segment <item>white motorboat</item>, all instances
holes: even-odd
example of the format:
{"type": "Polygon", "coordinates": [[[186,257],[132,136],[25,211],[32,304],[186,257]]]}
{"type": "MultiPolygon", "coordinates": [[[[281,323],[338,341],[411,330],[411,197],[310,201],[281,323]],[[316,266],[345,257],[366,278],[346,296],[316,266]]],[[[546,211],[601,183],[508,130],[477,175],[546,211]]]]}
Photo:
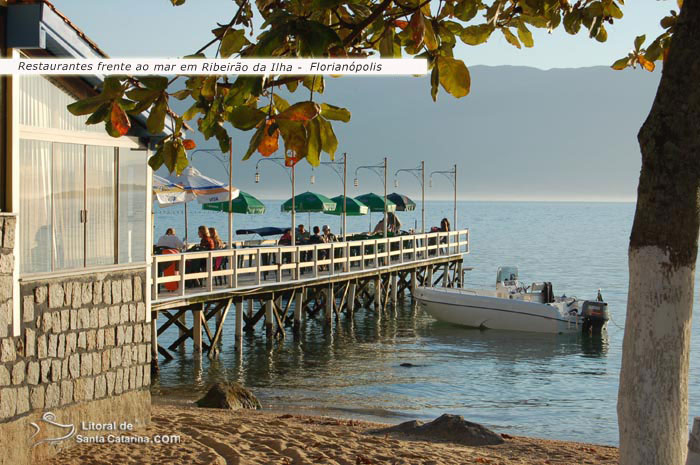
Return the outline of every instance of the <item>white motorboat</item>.
{"type": "Polygon", "coordinates": [[[584,300],[566,296],[554,297],[551,282],[534,283],[528,286],[518,280],[518,267],[498,267],[496,290],[428,287],[417,287],[414,296],[422,308],[437,320],[467,327],[551,333],[599,332],[605,329],[609,318],[607,303],[603,302],[599,291],[597,300],[584,300]]]}

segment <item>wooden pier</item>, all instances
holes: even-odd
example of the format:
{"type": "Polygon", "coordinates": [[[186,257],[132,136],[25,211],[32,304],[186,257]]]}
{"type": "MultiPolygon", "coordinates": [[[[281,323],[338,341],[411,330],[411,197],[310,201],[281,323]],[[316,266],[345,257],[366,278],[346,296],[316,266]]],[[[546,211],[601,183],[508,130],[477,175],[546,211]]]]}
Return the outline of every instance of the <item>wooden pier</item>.
{"type": "Polygon", "coordinates": [[[469,230],[410,235],[387,238],[313,245],[245,248],[153,256],[151,292],[153,360],[158,361],[158,353],[166,359],[173,359],[172,352],[192,340],[194,353],[215,357],[219,350],[225,322],[235,317],[235,347],[242,351],[242,334],[251,331],[262,321],[268,341],[298,334],[303,315],[322,316],[326,324],[331,325],[344,314],[350,319],[359,308],[372,309],[377,318],[382,318],[387,309],[417,286],[463,287],[463,254],[469,253],[469,230]],[[167,347],[161,347],[157,338],[167,330],[179,330],[179,337],[167,347]],[[191,313],[191,326],[186,323],[187,313],[191,313]]]}

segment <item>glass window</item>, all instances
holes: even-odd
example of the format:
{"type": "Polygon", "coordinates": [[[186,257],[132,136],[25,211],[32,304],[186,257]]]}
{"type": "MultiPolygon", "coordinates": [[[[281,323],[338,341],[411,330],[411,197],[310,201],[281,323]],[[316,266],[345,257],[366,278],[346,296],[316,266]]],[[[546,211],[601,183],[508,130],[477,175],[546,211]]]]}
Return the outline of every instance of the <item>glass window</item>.
{"type": "Polygon", "coordinates": [[[143,262],[146,258],[147,249],[146,244],[147,220],[146,216],[147,182],[147,152],[143,150],[135,150],[119,148],[119,217],[118,221],[119,229],[119,263],[143,262]]]}
{"type": "Polygon", "coordinates": [[[84,252],[83,248],[84,240],[83,216],[84,204],[84,154],[85,146],[74,144],[53,143],[53,270],[78,268],[84,266],[84,252]]]}
{"type": "Polygon", "coordinates": [[[85,224],[86,232],[86,266],[115,264],[115,238],[116,188],[115,151],[114,147],[106,147],[86,146],[86,182],[85,186],[86,202],[86,220],[85,224]]]}
{"type": "Polygon", "coordinates": [[[52,165],[51,160],[51,142],[20,140],[20,152],[19,157],[21,178],[20,189],[20,242],[22,246],[20,253],[20,272],[25,273],[51,272],[52,255],[52,219],[51,184],[52,165]]]}
{"type": "Polygon", "coordinates": [[[73,97],[42,76],[32,76],[28,75],[20,77],[19,108],[20,124],[34,127],[60,129],[74,131],[105,132],[104,124],[90,125],[84,125],[89,115],[81,116],[74,116],[67,110],[67,106],[75,101],[73,97]]]}

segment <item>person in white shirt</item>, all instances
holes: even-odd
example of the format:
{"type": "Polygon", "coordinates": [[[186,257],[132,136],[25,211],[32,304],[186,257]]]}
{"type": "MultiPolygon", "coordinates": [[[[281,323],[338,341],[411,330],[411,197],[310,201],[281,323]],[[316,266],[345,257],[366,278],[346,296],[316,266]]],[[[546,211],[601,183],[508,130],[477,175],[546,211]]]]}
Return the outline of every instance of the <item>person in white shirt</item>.
{"type": "Polygon", "coordinates": [[[168,228],[165,234],[159,238],[156,244],[159,248],[160,247],[175,249],[181,250],[184,245],[182,241],[175,234],[175,230],[172,228],[168,228]]]}

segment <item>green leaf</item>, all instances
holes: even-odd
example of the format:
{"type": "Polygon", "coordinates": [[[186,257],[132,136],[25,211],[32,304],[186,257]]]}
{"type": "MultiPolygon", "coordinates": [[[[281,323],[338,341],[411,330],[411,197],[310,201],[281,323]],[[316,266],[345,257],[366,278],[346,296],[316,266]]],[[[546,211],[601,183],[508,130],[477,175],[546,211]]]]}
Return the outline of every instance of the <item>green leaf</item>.
{"type": "Polygon", "coordinates": [[[581,18],[580,14],[578,10],[574,10],[569,13],[565,14],[563,21],[564,27],[567,33],[574,35],[578,33],[580,29],[581,25],[581,18]]]}
{"type": "Polygon", "coordinates": [[[307,127],[307,143],[306,160],[313,166],[319,166],[320,162],[320,155],[322,144],[320,130],[320,124],[317,118],[308,122],[307,127]]]}
{"type": "Polygon", "coordinates": [[[658,39],[653,42],[647,47],[644,55],[647,60],[653,62],[661,58],[663,51],[659,40],[658,39]]]}
{"type": "Polygon", "coordinates": [[[287,89],[291,92],[295,92],[299,84],[299,81],[297,80],[293,80],[295,81],[290,81],[286,83],[286,85],[287,89]]]}
{"type": "Polygon", "coordinates": [[[379,48],[381,58],[393,58],[394,56],[395,43],[394,40],[394,29],[390,27],[386,28],[379,43],[379,48]]]}
{"type": "Polygon", "coordinates": [[[172,5],[175,6],[179,6],[184,4],[186,0],[171,0],[172,5]]]}
{"type": "Polygon", "coordinates": [[[241,50],[242,48],[250,43],[245,36],[245,30],[241,29],[229,29],[224,36],[221,41],[220,53],[223,58],[227,58],[241,50]]]}
{"type": "Polygon", "coordinates": [[[431,96],[434,102],[435,100],[436,102],[439,89],[439,70],[438,66],[434,66],[431,75],[431,96]]]}
{"type": "Polygon", "coordinates": [[[96,95],[98,96],[89,97],[85,99],[79,100],[67,106],[68,111],[72,114],[76,116],[80,116],[90,114],[96,112],[102,105],[109,100],[102,95],[96,95]]]}
{"type": "Polygon", "coordinates": [[[336,32],[331,28],[316,21],[303,20],[299,19],[294,24],[293,34],[297,36],[298,50],[303,57],[320,57],[324,56],[332,45],[342,43],[336,32]]]}
{"type": "Polygon", "coordinates": [[[435,66],[430,74],[430,95],[433,99],[433,102],[437,102],[437,95],[439,90],[440,78],[440,72],[437,66],[435,66]]]}
{"type": "Polygon", "coordinates": [[[286,119],[296,121],[307,121],[312,120],[320,113],[320,108],[318,104],[310,101],[305,101],[296,103],[285,110],[276,116],[276,120],[286,119]]]}
{"type": "Polygon", "coordinates": [[[170,173],[174,172],[176,168],[177,164],[177,151],[172,140],[169,140],[163,144],[162,151],[163,161],[166,167],[170,173]]]}
{"type": "Polygon", "coordinates": [[[251,139],[248,149],[245,154],[243,158],[244,161],[250,158],[257,149],[264,137],[265,133],[266,125],[261,125],[257,130],[251,139]]]}
{"type": "Polygon", "coordinates": [[[323,93],[325,88],[324,83],[324,77],[321,75],[306,75],[302,82],[303,86],[310,90],[314,92],[323,93]]]}
{"type": "Polygon", "coordinates": [[[182,90],[169,94],[173,97],[179,100],[183,100],[189,96],[191,95],[191,91],[188,89],[182,89],[182,90]]]}
{"type": "Polygon", "coordinates": [[[487,24],[481,24],[483,25],[470,26],[463,29],[460,34],[460,37],[463,42],[469,45],[478,45],[487,41],[494,29],[493,25],[487,24]]]}
{"type": "Polygon", "coordinates": [[[287,120],[277,120],[278,126],[285,145],[285,153],[290,151],[295,153],[297,157],[301,157],[307,142],[306,129],[302,122],[287,120]]]}
{"type": "Polygon", "coordinates": [[[229,116],[229,122],[238,129],[246,131],[254,128],[265,118],[266,114],[262,111],[256,108],[244,105],[233,108],[229,116]]]}
{"type": "Polygon", "coordinates": [[[347,109],[331,105],[326,103],[322,103],[320,113],[325,119],[345,122],[349,122],[351,118],[351,112],[347,109]]]}
{"type": "Polygon", "coordinates": [[[151,100],[155,100],[160,93],[160,91],[144,88],[135,88],[130,90],[125,94],[131,99],[137,101],[141,101],[150,99],[151,100]]]}
{"type": "Polygon", "coordinates": [[[103,83],[103,87],[102,94],[105,98],[111,99],[118,98],[122,97],[124,89],[118,76],[111,75],[106,77],[103,83]]]}
{"type": "Polygon", "coordinates": [[[433,28],[432,22],[430,19],[426,18],[424,22],[424,26],[425,30],[424,35],[424,42],[429,51],[433,51],[437,49],[439,45],[435,32],[433,28]]]}
{"type": "Polygon", "coordinates": [[[313,0],[313,7],[315,10],[324,9],[333,9],[345,3],[348,3],[348,0],[313,0]]]}
{"type": "Polygon", "coordinates": [[[148,159],[148,165],[155,171],[159,169],[163,165],[164,161],[163,150],[163,144],[157,150],[155,154],[148,159]]]}
{"type": "Polygon", "coordinates": [[[199,106],[199,105],[196,101],[182,116],[183,119],[188,121],[193,119],[196,115],[203,112],[203,111],[199,106]]]}
{"type": "Polygon", "coordinates": [[[618,59],[618,60],[614,62],[611,68],[615,70],[622,70],[626,68],[629,64],[629,57],[625,57],[625,58],[618,59]]]}
{"type": "Polygon", "coordinates": [[[336,137],[330,122],[324,118],[321,117],[317,118],[319,125],[321,141],[321,146],[323,151],[329,154],[331,160],[333,160],[337,149],[338,143],[337,137],[336,137]]]}
{"type": "Polygon", "coordinates": [[[152,108],[147,120],[147,128],[150,133],[155,135],[161,133],[164,129],[165,123],[165,119],[167,112],[167,100],[162,96],[157,100],[152,108]]]}
{"type": "Polygon", "coordinates": [[[517,32],[520,40],[524,46],[529,48],[534,46],[534,42],[532,34],[527,28],[522,21],[518,23],[517,32]]]}
{"type": "Polygon", "coordinates": [[[458,98],[466,96],[470,90],[470,77],[469,72],[466,66],[461,60],[457,60],[451,57],[439,56],[437,59],[437,66],[439,74],[439,82],[448,93],[458,98]]]}
{"type": "Polygon", "coordinates": [[[104,103],[87,119],[86,124],[89,125],[97,124],[105,121],[109,117],[111,109],[111,105],[108,103],[104,103]]]}
{"type": "Polygon", "coordinates": [[[473,0],[461,0],[455,5],[454,9],[454,13],[457,18],[465,22],[469,21],[475,17],[478,11],[479,4],[480,2],[473,0]]]}
{"type": "Polygon", "coordinates": [[[506,27],[502,27],[501,30],[506,40],[512,45],[520,49],[521,45],[519,41],[515,35],[506,27]]]}
{"type": "Polygon", "coordinates": [[[277,50],[285,46],[286,44],[286,39],[289,32],[289,28],[286,24],[271,29],[264,33],[260,36],[254,52],[255,56],[266,58],[275,56],[277,50]]]}
{"type": "Polygon", "coordinates": [[[616,19],[620,19],[624,16],[621,10],[616,3],[612,2],[610,2],[604,6],[604,9],[605,15],[609,16],[616,19]]]}
{"type": "Polygon", "coordinates": [[[149,89],[155,90],[162,91],[166,89],[168,84],[168,80],[166,77],[156,76],[141,76],[137,79],[149,89]]]}
{"type": "Polygon", "coordinates": [[[189,162],[187,158],[186,151],[184,147],[181,142],[182,141],[177,141],[178,143],[174,145],[176,154],[175,163],[175,171],[177,175],[180,175],[184,169],[188,166],[189,162]]]}
{"type": "Polygon", "coordinates": [[[606,41],[607,39],[607,32],[604,26],[602,24],[599,29],[597,36],[596,34],[596,39],[597,41],[602,43],[606,41]]]}
{"type": "Polygon", "coordinates": [[[668,29],[675,25],[677,18],[676,16],[666,16],[660,20],[660,24],[663,29],[668,29]]]}
{"type": "Polygon", "coordinates": [[[641,46],[644,42],[646,37],[644,36],[646,35],[639,35],[641,36],[637,36],[634,41],[634,46],[636,51],[639,51],[641,46]]]}
{"type": "Polygon", "coordinates": [[[274,105],[278,112],[281,112],[287,109],[290,105],[285,99],[281,97],[277,94],[273,94],[273,99],[274,105]]]}
{"type": "Polygon", "coordinates": [[[201,95],[208,100],[213,100],[216,94],[217,76],[208,76],[204,81],[201,90],[201,95]]]}

